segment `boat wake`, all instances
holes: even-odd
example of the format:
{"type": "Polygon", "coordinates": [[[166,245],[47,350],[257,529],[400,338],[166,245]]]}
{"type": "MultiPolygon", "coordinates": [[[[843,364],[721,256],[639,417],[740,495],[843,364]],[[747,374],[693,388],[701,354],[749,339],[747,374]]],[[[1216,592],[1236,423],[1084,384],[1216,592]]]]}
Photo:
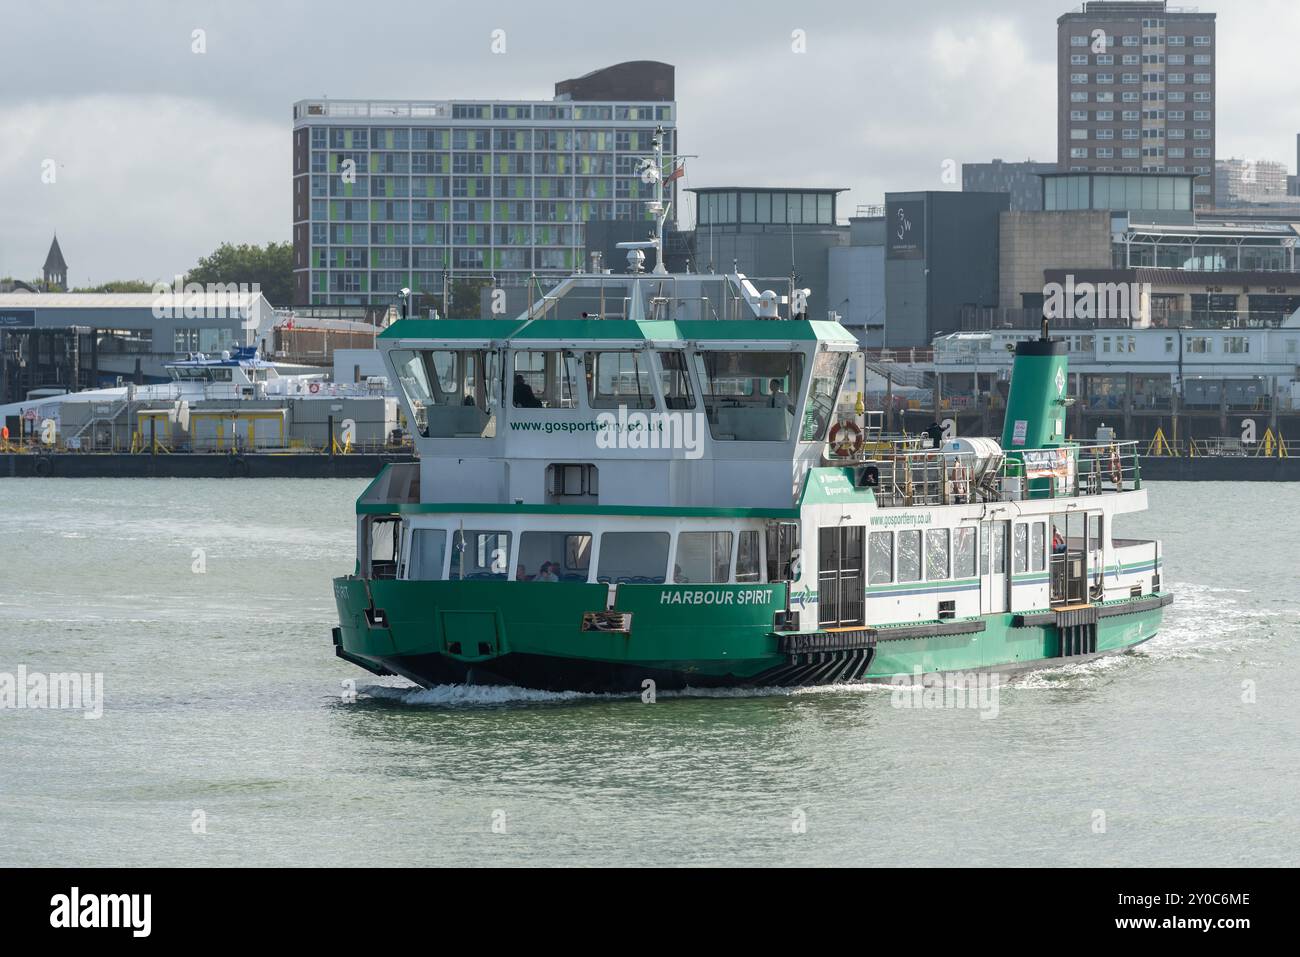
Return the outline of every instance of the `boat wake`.
{"type": "MultiPolygon", "coordinates": [[[[358,696],[390,704],[416,708],[445,709],[491,708],[513,705],[543,705],[594,702],[634,702],[642,700],[639,692],[615,693],[559,692],[535,690],[514,686],[448,684],[426,688],[410,685],[368,685],[358,689],[358,696]]],[[[656,700],[705,699],[737,699],[799,696],[803,695],[877,693],[891,691],[890,685],[877,683],[857,683],[804,687],[692,688],[657,692],[656,700]]]]}
{"type": "Polygon", "coordinates": [[[1282,625],[1297,618],[1296,611],[1260,608],[1252,602],[1250,589],[1223,588],[1194,583],[1172,583],[1170,589],[1177,598],[1167,611],[1158,635],[1128,653],[1034,670],[1011,682],[1010,687],[1024,689],[1048,688],[1059,689],[1065,683],[1089,684],[1116,670],[1134,667],[1146,661],[1213,660],[1223,655],[1247,653],[1275,639],[1282,625]]]}

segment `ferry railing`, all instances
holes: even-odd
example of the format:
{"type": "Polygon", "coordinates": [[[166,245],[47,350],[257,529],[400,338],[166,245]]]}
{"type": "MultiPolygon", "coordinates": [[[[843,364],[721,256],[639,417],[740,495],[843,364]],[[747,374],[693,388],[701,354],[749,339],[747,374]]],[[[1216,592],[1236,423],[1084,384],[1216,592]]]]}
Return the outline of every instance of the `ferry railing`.
{"type": "Polygon", "coordinates": [[[881,437],[865,444],[857,456],[830,460],[867,469],[866,483],[874,487],[877,503],[883,507],[938,505],[1096,495],[1140,489],[1141,481],[1139,442],[1132,441],[1067,445],[1056,448],[1004,452],[1000,459],[977,458],[973,452],[920,448],[917,437],[881,437]]]}

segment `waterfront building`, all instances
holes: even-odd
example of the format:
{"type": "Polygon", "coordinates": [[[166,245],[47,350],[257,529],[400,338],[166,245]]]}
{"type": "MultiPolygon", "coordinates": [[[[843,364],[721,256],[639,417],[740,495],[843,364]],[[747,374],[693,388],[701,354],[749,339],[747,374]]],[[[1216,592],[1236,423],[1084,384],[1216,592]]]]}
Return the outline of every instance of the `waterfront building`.
{"type": "Polygon", "coordinates": [[[274,310],[261,292],[200,293],[158,297],[152,293],[126,294],[48,293],[13,292],[0,295],[0,404],[21,401],[32,390],[50,388],[75,390],[113,384],[119,379],[137,382],[163,382],[169,377],[163,367],[179,354],[198,352],[215,355],[242,346],[263,346],[273,330],[274,310]]]}
{"type": "Polygon", "coordinates": [[[961,328],[963,311],[992,307],[998,303],[999,255],[999,217],[1009,209],[1010,194],[949,191],[906,192],[885,194],[885,317],[884,344],[889,347],[927,346],[936,335],[961,328]]]}
{"type": "MultiPolygon", "coordinates": [[[[596,221],[654,222],[648,203],[656,188],[641,175],[657,129],[664,130],[665,167],[673,168],[677,153],[673,66],[636,60],[556,83],[554,100],[301,100],[293,106],[293,231],[296,304],[391,304],[405,287],[447,313],[446,293],[462,280],[479,280],[496,287],[527,286],[532,276],[543,290],[584,265],[586,223],[596,221]]],[[[471,312],[479,311],[476,288],[471,312]]]]}
{"type": "Polygon", "coordinates": [[[1232,158],[1216,161],[1216,189],[1217,203],[1220,208],[1287,203],[1287,169],[1284,163],[1265,160],[1248,160],[1232,158]]]}
{"type": "Polygon", "coordinates": [[[1056,164],[1027,160],[1023,162],[1005,162],[999,158],[986,163],[963,163],[962,168],[962,190],[969,192],[1007,192],[1010,196],[1010,210],[1015,211],[1033,211],[1041,209],[1042,193],[1039,175],[1056,171],[1056,164]]]}
{"type": "Polygon", "coordinates": [[[1172,6],[1161,0],[1090,0],[1077,9],[1058,17],[1058,165],[1059,171],[1170,172],[1194,174],[1194,200],[1197,206],[1216,206],[1214,168],[1217,121],[1217,58],[1215,13],[1172,6]]]}

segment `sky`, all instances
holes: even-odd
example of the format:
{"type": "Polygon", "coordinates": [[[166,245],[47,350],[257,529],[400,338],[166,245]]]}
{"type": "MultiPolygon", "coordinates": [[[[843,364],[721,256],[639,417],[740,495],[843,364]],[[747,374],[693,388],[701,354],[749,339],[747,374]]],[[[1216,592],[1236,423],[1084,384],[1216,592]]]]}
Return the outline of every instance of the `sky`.
{"type": "MultiPolygon", "coordinates": [[[[945,166],[992,159],[1055,161],[1055,19],[1073,5],[1045,0],[724,2],[632,4],[318,0],[5,0],[0,35],[0,276],[36,277],[56,230],[75,286],[129,278],[156,280],[184,271],[223,241],[261,243],[290,239],[292,103],[310,97],[397,99],[550,99],[555,81],[628,59],[653,59],[675,64],[681,152],[690,154],[684,186],[734,185],[843,187],[841,217],[891,191],[960,188],[944,179],[945,166]],[[496,30],[504,31],[505,52],[492,52],[496,30]]],[[[1199,7],[1218,12],[1218,155],[1281,160],[1294,172],[1300,117],[1300,75],[1294,68],[1294,39],[1300,35],[1300,4],[1293,0],[1219,0],[1199,7]]]]}

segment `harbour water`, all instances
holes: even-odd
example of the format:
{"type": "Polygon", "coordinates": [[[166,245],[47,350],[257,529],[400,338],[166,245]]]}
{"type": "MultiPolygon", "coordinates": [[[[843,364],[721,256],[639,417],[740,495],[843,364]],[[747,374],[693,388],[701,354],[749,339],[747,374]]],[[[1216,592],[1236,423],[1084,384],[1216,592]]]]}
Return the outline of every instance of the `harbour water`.
{"type": "Polygon", "coordinates": [[[1293,865],[1300,861],[1300,713],[1294,705],[1300,664],[1300,584],[1293,560],[1300,531],[1300,484],[1152,483],[1152,511],[1129,517],[1120,534],[1164,538],[1169,586],[1178,594],[1161,635],[1125,657],[1034,672],[999,689],[996,709],[902,707],[890,688],[870,687],[624,698],[544,694],[508,689],[410,689],[397,679],[379,680],[334,658],[329,637],[335,614],[329,579],[354,565],[353,503],[363,480],[9,480],[0,485],[0,672],[103,674],[103,716],[36,708],[0,709],[0,865],[876,864],[881,865],[1293,865]]]}

